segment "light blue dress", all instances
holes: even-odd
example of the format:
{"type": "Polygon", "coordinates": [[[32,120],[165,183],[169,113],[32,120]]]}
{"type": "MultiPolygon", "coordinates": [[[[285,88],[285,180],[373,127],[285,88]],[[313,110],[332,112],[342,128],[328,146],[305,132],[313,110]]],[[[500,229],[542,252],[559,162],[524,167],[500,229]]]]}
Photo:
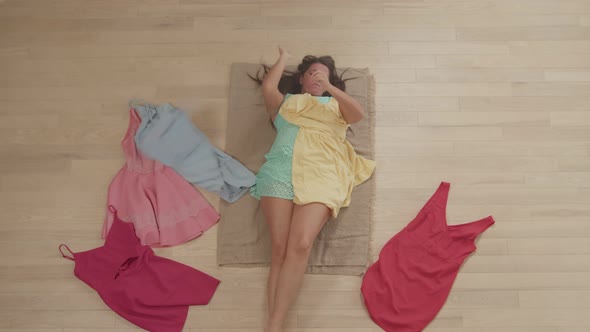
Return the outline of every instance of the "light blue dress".
{"type": "Polygon", "coordinates": [[[142,120],[135,136],[136,145],[144,154],[167,165],[183,176],[186,180],[201,188],[217,194],[228,202],[235,202],[255,184],[255,175],[242,164],[211,144],[205,134],[195,127],[186,113],[168,104],[157,105],[146,103],[138,103],[131,101],[130,106],[136,110],[142,120]]]}

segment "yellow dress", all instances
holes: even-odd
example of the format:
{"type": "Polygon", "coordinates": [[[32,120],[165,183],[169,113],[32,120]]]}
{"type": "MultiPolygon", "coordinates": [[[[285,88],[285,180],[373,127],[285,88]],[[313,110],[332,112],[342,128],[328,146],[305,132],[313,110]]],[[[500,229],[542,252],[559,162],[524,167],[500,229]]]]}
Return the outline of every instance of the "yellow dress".
{"type": "Polygon", "coordinates": [[[331,209],[333,217],[337,217],[340,209],[349,205],[353,188],[367,180],[372,174],[375,168],[375,162],[357,155],[354,149],[346,138],[346,132],[349,126],[340,113],[338,103],[335,98],[329,98],[328,102],[322,103],[319,98],[306,94],[290,95],[282,105],[278,114],[289,123],[299,128],[293,147],[292,172],[293,202],[301,205],[316,202],[322,203],[331,209]]]}

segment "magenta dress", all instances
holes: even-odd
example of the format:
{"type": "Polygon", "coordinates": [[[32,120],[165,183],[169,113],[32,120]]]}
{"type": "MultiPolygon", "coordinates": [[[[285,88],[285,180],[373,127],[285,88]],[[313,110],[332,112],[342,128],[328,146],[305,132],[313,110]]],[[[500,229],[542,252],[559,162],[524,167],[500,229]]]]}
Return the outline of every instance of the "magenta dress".
{"type": "MultiPolygon", "coordinates": [[[[219,215],[215,210],[194,187],[171,168],[145,156],[135,146],[134,137],[141,120],[134,109],[129,110],[130,117],[128,129],[122,141],[122,148],[126,157],[126,163],[114,178],[109,186],[107,202],[107,206],[114,206],[118,211],[118,216],[122,221],[133,223],[137,236],[143,245],[149,245],[158,247],[178,245],[201,235],[205,231],[217,223],[219,215]]],[[[114,221],[114,215],[108,208],[101,236],[105,239],[114,221]]]]}
{"type": "Polygon", "coordinates": [[[116,212],[113,208],[114,221],[103,246],[87,251],[74,253],[63,243],[59,248],[63,257],[75,261],[74,275],[96,291],[106,305],[119,315],[134,324],[148,331],[167,332],[181,332],[185,323],[190,305],[205,305],[209,303],[219,284],[219,280],[189,266],[155,255],[150,247],[141,245],[136,235],[132,224],[120,221],[116,216],[116,212]],[[69,253],[62,251],[66,249],[69,253]]]}

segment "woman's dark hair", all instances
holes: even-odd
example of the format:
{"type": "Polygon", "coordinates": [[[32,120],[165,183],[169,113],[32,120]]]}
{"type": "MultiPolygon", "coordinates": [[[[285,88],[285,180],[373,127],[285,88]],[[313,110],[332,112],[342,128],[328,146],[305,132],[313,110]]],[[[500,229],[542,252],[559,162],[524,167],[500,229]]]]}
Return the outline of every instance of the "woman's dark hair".
{"type": "MultiPolygon", "coordinates": [[[[318,57],[310,55],[306,55],[298,66],[296,71],[284,71],[278,85],[279,91],[283,94],[300,94],[302,87],[300,83],[300,78],[313,64],[318,63],[325,65],[329,70],[329,80],[332,85],[345,92],[345,82],[350,79],[343,79],[342,77],[346,70],[345,70],[339,75],[337,74],[334,59],[330,56],[322,56],[318,57]]],[[[255,81],[258,85],[262,85],[264,77],[270,69],[270,66],[263,64],[261,69],[256,74],[256,76],[248,75],[251,79],[255,81]]],[[[328,92],[324,92],[323,96],[331,96],[328,92]]]]}

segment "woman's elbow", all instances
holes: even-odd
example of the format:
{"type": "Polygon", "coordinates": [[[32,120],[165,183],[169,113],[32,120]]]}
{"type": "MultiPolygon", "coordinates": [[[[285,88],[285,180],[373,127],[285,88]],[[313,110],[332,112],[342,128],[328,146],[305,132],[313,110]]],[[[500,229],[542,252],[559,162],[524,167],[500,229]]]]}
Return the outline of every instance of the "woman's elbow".
{"type": "Polygon", "coordinates": [[[346,119],[349,124],[353,124],[361,121],[364,117],[364,111],[362,110],[358,111],[360,112],[356,112],[352,115],[347,118],[349,119],[346,119]]]}

